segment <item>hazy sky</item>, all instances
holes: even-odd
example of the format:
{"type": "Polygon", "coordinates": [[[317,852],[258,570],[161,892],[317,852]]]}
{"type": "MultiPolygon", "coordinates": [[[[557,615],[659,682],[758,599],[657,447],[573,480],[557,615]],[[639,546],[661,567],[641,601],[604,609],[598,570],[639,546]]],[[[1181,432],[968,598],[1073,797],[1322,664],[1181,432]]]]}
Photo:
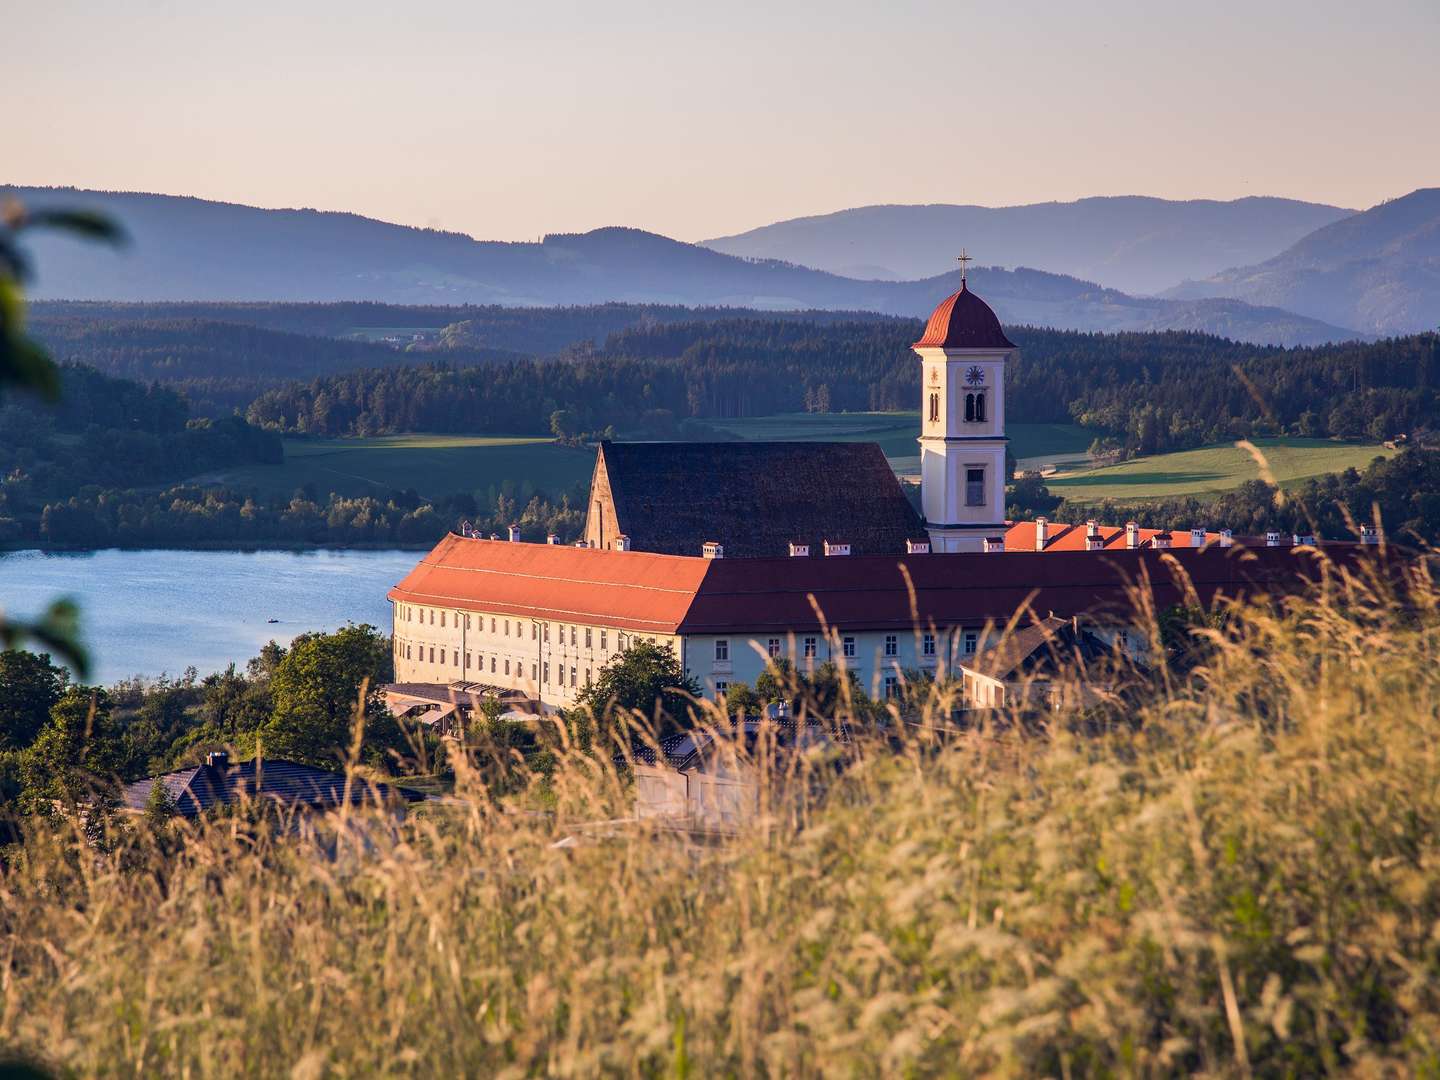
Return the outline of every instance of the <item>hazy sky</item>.
{"type": "Polygon", "coordinates": [[[0,181],[172,192],[267,206],[316,206],[507,240],[623,223],[694,241],[797,215],[878,202],[964,202],[1003,205],[1106,193],[1225,198],[1267,193],[1361,207],[1440,181],[1440,0],[1053,2],[720,2],[351,0],[341,3],[0,0],[0,85],[6,98],[0,181]]]}

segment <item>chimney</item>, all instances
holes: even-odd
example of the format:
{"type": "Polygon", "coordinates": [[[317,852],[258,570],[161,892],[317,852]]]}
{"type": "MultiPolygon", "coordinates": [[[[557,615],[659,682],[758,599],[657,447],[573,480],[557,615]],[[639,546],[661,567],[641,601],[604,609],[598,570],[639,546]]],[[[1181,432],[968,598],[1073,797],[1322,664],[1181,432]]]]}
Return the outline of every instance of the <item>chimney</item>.
{"type": "Polygon", "coordinates": [[[1269,530],[1266,534],[1266,543],[1268,547],[1276,547],[1281,546],[1281,534],[1275,530],[1269,530]]]}
{"type": "Polygon", "coordinates": [[[1005,540],[1003,536],[992,536],[984,538],[983,549],[985,553],[1003,553],[1005,550],[1005,540]]]}
{"type": "Polygon", "coordinates": [[[1361,529],[1361,543],[1367,545],[1374,545],[1379,544],[1380,540],[1378,528],[1373,525],[1364,525],[1361,529]]]}
{"type": "Polygon", "coordinates": [[[810,545],[792,541],[788,543],[790,557],[808,557],[810,554],[810,545]]]}
{"type": "Polygon", "coordinates": [[[228,751],[210,751],[206,757],[206,763],[209,767],[222,770],[228,767],[229,763],[229,758],[228,751]]]}
{"type": "Polygon", "coordinates": [[[851,545],[848,543],[841,543],[823,540],[825,556],[848,556],[851,552],[851,545]]]}
{"type": "Polygon", "coordinates": [[[723,545],[718,542],[712,541],[707,541],[702,546],[702,556],[706,559],[718,559],[723,558],[723,545]]]}
{"type": "Polygon", "coordinates": [[[1219,543],[1222,548],[1228,548],[1233,546],[1233,531],[1228,528],[1220,530],[1219,537],[1219,543]]]}
{"type": "Polygon", "coordinates": [[[1172,545],[1173,535],[1167,531],[1163,531],[1156,534],[1152,539],[1152,547],[1158,549],[1169,549],[1172,545]]]}
{"type": "Polygon", "coordinates": [[[1202,547],[1206,544],[1207,530],[1202,527],[1193,527],[1190,531],[1190,543],[1191,547],[1198,548],[1202,547]]]}
{"type": "Polygon", "coordinates": [[[1098,522],[1091,518],[1086,524],[1085,550],[1090,551],[1103,550],[1104,543],[1100,533],[1098,522]]]}
{"type": "Polygon", "coordinates": [[[614,549],[618,551],[627,552],[631,550],[631,544],[630,539],[627,534],[618,534],[614,540],[614,549]]]}
{"type": "Polygon", "coordinates": [[[1037,517],[1035,520],[1035,551],[1044,551],[1048,538],[1048,519],[1044,517],[1037,517]]]}
{"type": "Polygon", "coordinates": [[[520,542],[521,536],[518,524],[511,524],[508,528],[508,538],[509,542],[516,543],[520,542]]]}
{"type": "Polygon", "coordinates": [[[906,544],[906,550],[907,554],[926,554],[930,553],[930,542],[926,540],[907,539],[906,544]]]}
{"type": "Polygon", "coordinates": [[[1140,536],[1138,523],[1132,520],[1127,522],[1125,527],[1126,535],[1126,549],[1137,549],[1140,544],[1140,536]]]}
{"type": "Polygon", "coordinates": [[[547,533],[546,540],[547,545],[559,545],[559,537],[557,533],[547,533]]]}

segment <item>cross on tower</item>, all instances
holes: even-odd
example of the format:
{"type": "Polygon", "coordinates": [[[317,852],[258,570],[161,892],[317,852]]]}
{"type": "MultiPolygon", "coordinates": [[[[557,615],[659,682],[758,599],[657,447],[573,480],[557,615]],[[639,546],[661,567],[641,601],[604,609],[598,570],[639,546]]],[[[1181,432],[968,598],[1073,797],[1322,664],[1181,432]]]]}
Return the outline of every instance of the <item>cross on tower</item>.
{"type": "Polygon", "coordinates": [[[967,265],[969,261],[974,261],[973,257],[968,256],[966,249],[962,247],[962,253],[957,259],[961,266],[961,272],[962,284],[966,282],[967,265]]]}

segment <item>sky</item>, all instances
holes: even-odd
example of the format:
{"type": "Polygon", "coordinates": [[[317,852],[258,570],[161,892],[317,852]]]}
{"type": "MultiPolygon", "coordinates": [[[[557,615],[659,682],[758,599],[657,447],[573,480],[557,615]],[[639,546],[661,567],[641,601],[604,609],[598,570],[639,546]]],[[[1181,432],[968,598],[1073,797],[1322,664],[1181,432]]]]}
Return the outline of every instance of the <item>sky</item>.
{"type": "Polygon", "coordinates": [[[1440,1],[1210,0],[863,2],[564,0],[346,0],[342,3],[0,0],[0,88],[8,104],[0,148],[0,182],[166,192],[272,207],[310,206],[507,240],[624,224],[696,241],[784,219],[880,202],[1004,205],[1112,194],[1221,198],[1279,195],[1358,208],[1440,182],[1436,108],[1440,94],[1440,1]]]}

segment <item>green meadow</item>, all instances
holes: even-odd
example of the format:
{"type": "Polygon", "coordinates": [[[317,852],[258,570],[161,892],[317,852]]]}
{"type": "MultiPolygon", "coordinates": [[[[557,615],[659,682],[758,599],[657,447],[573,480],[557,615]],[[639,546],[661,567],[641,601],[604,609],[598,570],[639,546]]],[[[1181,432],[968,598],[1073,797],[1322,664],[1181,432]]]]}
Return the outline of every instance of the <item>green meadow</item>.
{"type": "Polygon", "coordinates": [[[423,497],[435,498],[458,492],[483,491],[508,479],[518,483],[528,480],[538,489],[557,496],[590,479],[594,451],[561,446],[549,439],[450,435],[409,434],[368,438],[284,440],[285,464],[278,466],[251,466],[203,476],[201,482],[256,488],[265,493],[286,494],[310,482],[319,493],[334,491],[351,497],[382,494],[392,490],[413,489],[423,497]]]}
{"type": "MultiPolygon", "coordinates": [[[[1065,471],[1045,481],[1052,492],[1076,502],[1141,499],[1216,494],[1264,476],[1254,456],[1238,446],[1229,444],[1139,458],[1113,465],[1065,471]]],[[[1376,444],[1343,443],[1330,440],[1297,438],[1271,438],[1254,440],[1266,463],[1272,479],[1283,487],[1296,484],[1313,477],[1352,468],[1362,469],[1378,456],[1391,456],[1397,452],[1376,444]]]]}

